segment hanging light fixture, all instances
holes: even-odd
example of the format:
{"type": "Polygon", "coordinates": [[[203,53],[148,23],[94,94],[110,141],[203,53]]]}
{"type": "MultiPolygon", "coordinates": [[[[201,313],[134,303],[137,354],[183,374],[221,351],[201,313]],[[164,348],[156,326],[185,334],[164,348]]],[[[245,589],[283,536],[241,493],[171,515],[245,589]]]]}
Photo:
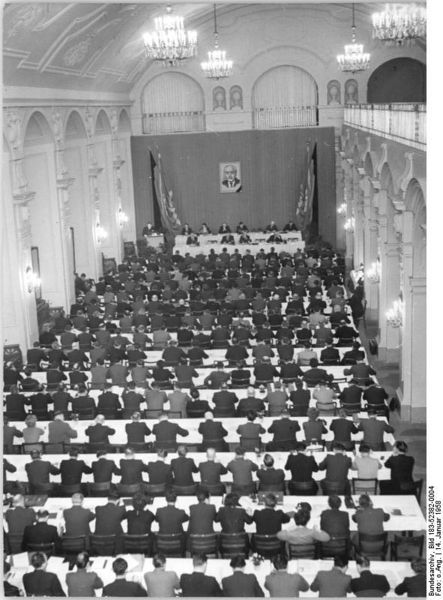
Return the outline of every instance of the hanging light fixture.
{"type": "Polygon", "coordinates": [[[350,72],[354,73],[366,70],[369,68],[370,54],[364,52],[364,48],[363,44],[357,44],[355,30],[356,32],[355,19],[355,10],[354,3],[352,3],[352,43],[344,46],[344,54],[337,55],[337,60],[340,70],[344,72],[350,72]]]}
{"type": "Polygon", "coordinates": [[[216,14],[216,6],[214,3],[214,49],[208,52],[208,61],[201,63],[201,67],[206,78],[217,79],[229,77],[232,73],[233,67],[233,60],[226,60],[226,53],[224,50],[220,50],[218,44],[218,36],[216,14]]]}
{"type": "Polygon", "coordinates": [[[391,5],[386,5],[385,10],[372,14],[373,34],[373,38],[378,39],[389,45],[414,45],[416,38],[426,38],[426,7],[424,6],[413,4],[404,5],[400,4],[393,4],[391,5]]]}
{"type": "Polygon", "coordinates": [[[159,61],[163,61],[165,65],[173,66],[177,65],[181,61],[195,56],[197,47],[197,32],[185,30],[183,17],[172,15],[172,8],[168,5],[166,9],[166,14],[160,17],[154,19],[155,31],[149,32],[143,35],[146,57],[159,61]]]}

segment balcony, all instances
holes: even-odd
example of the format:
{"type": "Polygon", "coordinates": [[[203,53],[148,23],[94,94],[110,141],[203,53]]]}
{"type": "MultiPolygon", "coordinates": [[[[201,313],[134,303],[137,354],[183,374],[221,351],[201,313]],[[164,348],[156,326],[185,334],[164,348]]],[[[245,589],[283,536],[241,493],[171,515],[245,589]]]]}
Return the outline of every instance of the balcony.
{"type": "Polygon", "coordinates": [[[292,127],[305,127],[318,126],[318,111],[316,106],[283,106],[279,107],[261,107],[253,110],[253,129],[268,129],[292,127]]]}
{"type": "Polygon", "coordinates": [[[344,112],[344,124],[352,126],[416,148],[425,151],[426,147],[426,104],[398,103],[394,104],[346,105],[344,112]]]}
{"type": "Polygon", "coordinates": [[[186,111],[184,112],[151,113],[143,115],[143,133],[154,135],[173,133],[205,131],[204,111],[186,111]]]}

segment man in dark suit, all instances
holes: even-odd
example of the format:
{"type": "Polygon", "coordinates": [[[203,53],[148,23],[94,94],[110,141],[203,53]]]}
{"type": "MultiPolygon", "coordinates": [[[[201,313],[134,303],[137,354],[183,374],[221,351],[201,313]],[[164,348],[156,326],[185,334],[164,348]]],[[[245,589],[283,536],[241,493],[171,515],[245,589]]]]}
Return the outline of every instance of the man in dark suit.
{"type": "Polygon", "coordinates": [[[177,493],[173,492],[167,492],[165,496],[167,504],[167,506],[158,509],[155,516],[156,520],[159,524],[159,533],[174,534],[183,533],[183,523],[189,520],[189,517],[184,510],[176,508],[177,493]]]}
{"type": "Polygon", "coordinates": [[[64,510],[63,512],[63,516],[65,524],[65,535],[70,536],[79,536],[83,535],[88,536],[90,535],[90,528],[89,523],[95,519],[95,514],[90,510],[83,507],[84,496],[78,492],[72,495],[72,507],[64,510]]]}
{"type": "Polygon", "coordinates": [[[303,483],[310,482],[312,495],[316,495],[318,488],[317,484],[312,477],[312,473],[319,470],[317,463],[312,455],[308,456],[306,453],[306,443],[302,442],[298,442],[296,448],[297,455],[291,453],[288,457],[284,468],[291,471],[292,481],[289,482],[288,487],[291,494],[297,495],[297,487],[291,485],[292,483],[303,482],[303,483]]]}
{"type": "Polygon", "coordinates": [[[280,374],[276,367],[271,364],[271,360],[269,356],[264,356],[263,361],[255,366],[254,369],[255,383],[256,385],[265,384],[273,382],[274,377],[280,377],[280,374]]]}
{"type": "Polygon", "coordinates": [[[344,490],[345,495],[350,495],[350,486],[348,476],[349,471],[352,467],[352,460],[345,453],[345,449],[343,445],[335,441],[332,446],[333,454],[328,454],[319,465],[319,470],[326,470],[326,478],[321,482],[324,492],[327,493],[326,483],[328,482],[340,484],[344,490]]]}
{"type": "Polygon", "coordinates": [[[360,576],[351,580],[351,591],[358,597],[381,597],[386,595],[390,589],[390,585],[386,577],[382,575],[373,574],[370,569],[370,560],[363,556],[359,556],[356,560],[358,572],[360,576]]]}
{"type": "Polygon", "coordinates": [[[14,437],[23,437],[23,433],[20,430],[13,426],[9,425],[9,420],[6,414],[3,418],[3,449],[5,453],[13,453],[14,447],[13,449],[14,443],[14,437]]]}
{"type": "Polygon", "coordinates": [[[303,375],[303,379],[309,387],[313,387],[321,382],[330,382],[334,379],[332,374],[328,374],[326,370],[318,367],[319,363],[316,358],[312,358],[309,363],[310,367],[303,375]]]}
{"type": "Polygon", "coordinates": [[[159,418],[160,422],[155,424],[153,428],[153,433],[156,437],[156,441],[155,443],[157,448],[173,449],[177,449],[177,435],[185,437],[189,435],[189,431],[182,428],[177,424],[169,422],[167,413],[162,413],[159,418]]]}
{"type": "Polygon", "coordinates": [[[408,597],[426,597],[426,588],[427,584],[426,573],[426,560],[421,558],[417,558],[411,561],[411,567],[416,575],[409,577],[405,577],[401,583],[394,590],[397,595],[402,595],[406,593],[408,597]]]}
{"type": "Polygon", "coordinates": [[[125,424],[125,429],[127,436],[127,442],[131,447],[132,443],[138,447],[145,445],[145,437],[149,436],[152,432],[146,424],[147,423],[140,421],[141,417],[140,412],[136,411],[132,414],[131,420],[132,419],[131,423],[125,424]]]}
{"type": "Polygon", "coordinates": [[[256,524],[256,533],[262,535],[274,535],[281,530],[282,524],[289,522],[292,515],[292,513],[286,513],[281,510],[276,510],[277,500],[274,494],[270,493],[266,495],[264,500],[265,508],[261,510],[254,510],[253,519],[256,524]]]}
{"type": "Polygon", "coordinates": [[[228,390],[228,386],[226,382],[221,384],[219,391],[215,392],[212,398],[212,401],[214,405],[214,413],[216,417],[235,417],[235,406],[238,401],[238,398],[234,392],[228,390]]]}
{"type": "Polygon", "coordinates": [[[320,518],[320,529],[328,533],[331,539],[338,538],[349,538],[350,533],[349,516],[348,512],[339,510],[342,502],[339,496],[335,495],[331,495],[328,499],[328,504],[330,508],[322,511],[320,518]]]}
{"type": "Polygon", "coordinates": [[[285,482],[285,475],[283,469],[275,469],[273,456],[269,454],[265,454],[262,465],[257,472],[257,476],[259,483],[259,491],[268,491],[272,492],[279,491],[284,491],[285,487],[284,480],[285,482]]]}
{"type": "Polygon", "coordinates": [[[76,448],[72,448],[69,452],[69,459],[62,460],[60,464],[61,482],[63,486],[71,486],[76,484],[80,485],[81,483],[82,474],[92,474],[92,468],[86,465],[84,461],[78,458],[79,454],[79,450],[76,448]]]}
{"type": "Polygon", "coordinates": [[[205,414],[205,421],[199,424],[198,432],[203,436],[201,447],[201,450],[207,450],[209,447],[219,451],[228,451],[228,445],[224,438],[228,433],[224,428],[221,422],[213,420],[213,415],[210,411],[205,414]]]}
{"type": "MultiPolygon", "coordinates": [[[[225,372],[223,369],[223,362],[217,362],[217,370],[213,371],[205,378],[204,383],[205,386],[217,389],[220,389],[223,383],[227,383],[230,378],[230,374],[225,372]]],[[[217,330],[215,328],[213,335],[217,330]]],[[[227,337],[229,337],[229,333],[227,333],[227,337]]],[[[214,341],[218,341],[215,339],[214,337],[214,341]]]]}
{"type": "Polygon", "coordinates": [[[345,352],[342,359],[341,364],[345,365],[354,364],[358,361],[365,360],[365,352],[361,348],[361,344],[358,342],[353,342],[352,346],[352,350],[345,352]]]}
{"type": "Polygon", "coordinates": [[[357,363],[343,370],[344,375],[348,376],[352,374],[352,382],[362,386],[366,386],[370,385],[373,381],[370,375],[375,375],[376,371],[368,364],[362,361],[358,361],[357,363]]]}
{"type": "Polygon", "coordinates": [[[105,391],[98,396],[98,400],[97,409],[100,414],[103,414],[109,418],[117,419],[119,415],[119,411],[121,410],[121,405],[118,394],[112,392],[112,387],[113,387],[111,383],[105,383],[105,391]]]}
{"type": "Polygon", "coordinates": [[[149,478],[149,483],[155,485],[159,485],[161,484],[166,485],[172,483],[173,477],[171,465],[166,464],[165,460],[167,456],[167,452],[160,448],[157,452],[157,461],[152,461],[147,464],[147,470],[149,478]]]}
{"type": "Polygon", "coordinates": [[[118,493],[112,491],[108,496],[108,501],[106,505],[98,506],[96,508],[95,534],[100,535],[116,535],[116,544],[115,549],[116,553],[122,552],[122,538],[123,532],[121,524],[122,520],[126,517],[125,507],[120,505],[120,499],[118,493]]]}
{"type": "Polygon", "coordinates": [[[40,363],[47,360],[47,356],[45,351],[41,348],[39,342],[34,342],[33,347],[27,350],[27,354],[26,358],[27,364],[35,366],[37,371],[41,371],[40,363]]]}
{"type": "Polygon", "coordinates": [[[60,539],[56,527],[48,524],[49,513],[46,509],[42,509],[37,512],[37,521],[35,524],[26,526],[23,533],[22,550],[25,551],[32,551],[32,544],[54,544],[54,551],[56,555],[60,549],[60,539]]]}
{"type": "Polygon", "coordinates": [[[246,416],[251,411],[257,412],[264,413],[265,409],[265,405],[262,399],[257,398],[255,394],[255,389],[252,387],[248,387],[247,394],[246,398],[242,398],[237,405],[236,416],[246,416]]]}
{"type": "Polygon", "coordinates": [[[128,568],[128,564],[126,560],[122,558],[116,558],[113,563],[112,567],[116,577],[115,581],[103,587],[103,597],[146,597],[148,592],[138,583],[126,580],[125,575],[128,568]]]}
{"type": "Polygon", "coordinates": [[[47,558],[45,554],[41,552],[34,552],[31,558],[31,565],[35,570],[31,573],[25,573],[23,576],[23,583],[25,590],[27,596],[42,596],[65,597],[66,595],[63,590],[60,582],[56,574],[50,572],[46,572],[47,562],[47,558]]]}
{"type": "Polygon", "coordinates": [[[310,589],[315,592],[319,592],[319,597],[338,597],[336,598],[346,597],[347,593],[351,591],[351,576],[346,574],[348,563],[347,557],[337,556],[334,559],[334,564],[333,568],[327,571],[323,570],[318,571],[314,580],[311,584],[310,589]]]}
{"type": "Polygon", "coordinates": [[[233,570],[233,574],[230,576],[222,579],[223,596],[238,597],[264,597],[264,593],[259,584],[255,575],[253,574],[245,574],[244,569],[245,571],[246,562],[244,556],[236,556],[230,561],[230,565],[233,570]]]}
{"type": "Polygon", "coordinates": [[[219,461],[216,457],[215,449],[209,448],[206,453],[207,461],[201,462],[198,467],[200,474],[200,487],[202,490],[206,490],[215,495],[223,495],[226,490],[225,486],[221,481],[221,475],[224,475],[228,473],[227,468],[222,464],[219,461]]]}
{"type": "Polygon", "coordinates": [[[338,339],[338,346],[349,346],[353,344],[354,339],[358,337],[359,333],[345,322],[344,320],[341,320],[339,326],[335,330],[334,336],[338,339]]]}
{"type": "Polygon", "coordinates": [[[24,529],[35,522],[36,516],[33,508],[25,508],[24,496],[21,494],[16,494],[12,500],[12,508],[8,510],[4,513],[4,518],[7,524],[9,535],[19,538],[21,536],[17,541],[17,547],[12,549],[12,553],[14,553],[16,549],[21,549],[24,529]]]}
{"type": "Polygon", "coordinates": [[[182,592],[182,596],[187,597],[204,597],[209,598],[223,595],[219,584],[214,577],[205,575],[207,564],[207,560],[206,555],[202,554],[193,555],[193,574],[182,574],[180,581],[180,585],[182,592]]]}
{"type": "Polygon", "coordinates": [[[143,481],[142,477],[144,472],[148,472],[148,468],[141,459],[136,459],[132,448],[127,448],[124,454],[124,458],[120,460],[120,465],[121,479],[120,484],[128,486],[137,484],[141,485],[143,481]]]}
{"type": "Polygon", "coordinates": [[[40,451],[36,450],[32,450],[30,455],[33,462],[25,464],[25,469],[27,473],[31,493],[37,493],[43,486],[49,493],[51,490],[50,475],[56,475],[60,474],[60,470],[51,463],[52,462],[42,460],[40,451]]]}
{"type": "Polygon", "coordinates": [[[334,347],[332,337],[331,339],[324,349],[320,352],[320,359],[323,364],[330,365],[338,365],[340,361],[340,354],[338,348],[334,347]]]}
{"type": "Polygon", "coordinates": [[[171,460],[171,464],[174,480],[174,485],[182,487],[194,486],[193,473],[198,473],[198,469],[193,459],[187,457],[187,450],[185,446],[180,445],[177,450],[178,457],[171,460]]]}
{"type": "Polygon", "coordinates": [[[89,437],[89,445],[104,446],[109,445],[109,437],[116,433],[115,429],[108,427],[105,423],[105,416],[98,414],[95,420],[95,425],[90,426],[85,430],[85,434],[89,437]]]}
{"type": "Polygon", "coordinates": [[[289,574],[287,570],[288,562],[287,558],[283,555],[276,555],[273,559],[274,570],[266,577],[264,586],[269,592],[271,597],[299,597],[299,592],[305,592],[309,590],[309,584],[300,574],[296,573],[289,574]]]}
{"type": "Polygon", "coordinates": [[[268,428],[268,432],[273,434],[273,441],[268,444],[267,449],[271,451],[282,451],[295,449],[297,443],[296,436],[297,432],[300,431],[300,426],[296,420],[290,420],[289,413],[285,408],[281,413],[281,418],[274,420],[270,427],[268,428]]]}
{"type": "Polygon", "coordinates": [[[377,418],[376,412],[372,410],[368,410],[368,418],[366,419],[359,420],[357,415],[354,415],[355,423],[360,431],[363,431],[363,442],[369,446],[374,451],[385,451],[384,433],[394,433],[394,428],[381,419],[377,418]]]}
{"type": "Polygon", "coordinates": [[[216,510],[215,506],[209,503],[209,492],[205,491],[201,491],[197,494],[198,504],[190,505],[190,519],[188,527],[188,534],[198,534],[200,535],[214,533],[213,524],[216,518],[216,510]]]}
{"type": "Polygon", "coordinates": [[[249,494],[255,492],[255,484],[252,477],[252,473],[258,470],[258,466],[250,460],[245,458],[243,448],[239,447],[235,449],[235,458],[228,463],[227,468],[233,475],[233,480],[232,491],[241,494],[249,494]]]}
{"type": "Polygon", "coordinates": [[[112,474],[120,475],[121,473],[114,461],[107,458],[107,454],[106,450],[99,450],[96,455],[98,460],[93,462],[91,465],[95,484],[96,483],[112,482],[112,474]]]}
{"type": "Polygon", "coordinates": [[[133,380],[127,384],[126,390],[122,393],[123,409],[123,418],[126,419],[131,417],[134,412],[139,412],[141,403],[144,402],[143,395],[135,391],[135,384],[133,380]]]}
{"type": "Polygon", "coordinates": [[[342,407],[344,408],[349,412],[359,412],[361,409],[361,402],[363,389],[352,382],[343,389],[339,395],[342,407]]]}
{"type": "Polygon", "coordinates": [[[354,443],[351,438],[351,434],[355,434],[359,431],[355,424],[352,420],[347,419],[347,414],[345,408],[339,408],[339,417],[332,420],[329,428],[334,434],[334,442],[338,442],[342,444],[347,451],[354,449],[354,443]]]}

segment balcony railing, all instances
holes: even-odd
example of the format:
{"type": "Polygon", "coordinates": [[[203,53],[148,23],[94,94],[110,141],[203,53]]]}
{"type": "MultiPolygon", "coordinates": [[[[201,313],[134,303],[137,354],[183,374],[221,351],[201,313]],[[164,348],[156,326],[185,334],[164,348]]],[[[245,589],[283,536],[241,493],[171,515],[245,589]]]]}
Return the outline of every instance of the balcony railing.
{"type": "Polygon", "coordinates": [[[146,134],[162,134],[180,132],[184,132],[203,131],[205,128],[204,115],[203,111],[188,111],[184,112],[156,113],[143,114],[143,132],[146,134]]]}
{"type": "Polygon", "coordinates": [[[318,126],[318,111],[316,106],[289,106],[287,107],[266,107],[254,109],[253,114],[253,127],[256,129],[267,129],[291,127],[318,126]]]}
{"type": "Polygon", "coordinates": [[[344,123],[353,126],[372,132],[421,149],[425,149],[426,143],[426,104],[395,103],[394,104],[349,105],[345,107],[344,123]]]}

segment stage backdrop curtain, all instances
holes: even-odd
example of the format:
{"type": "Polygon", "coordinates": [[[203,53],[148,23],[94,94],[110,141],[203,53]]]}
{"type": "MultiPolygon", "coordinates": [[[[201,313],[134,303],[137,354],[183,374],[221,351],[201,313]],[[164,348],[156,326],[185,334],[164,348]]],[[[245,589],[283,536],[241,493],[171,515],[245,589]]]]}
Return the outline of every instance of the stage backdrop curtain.
{"type": "Polygon", "coordinates": [[[204,98],[202,90],[198,83],[190,77],[180,73],[173,72],[161,74],[149,81],[143,91],[143,117],[144,132],[156,134],[191,131],[200,131],[204,129],[204,98]]]}

